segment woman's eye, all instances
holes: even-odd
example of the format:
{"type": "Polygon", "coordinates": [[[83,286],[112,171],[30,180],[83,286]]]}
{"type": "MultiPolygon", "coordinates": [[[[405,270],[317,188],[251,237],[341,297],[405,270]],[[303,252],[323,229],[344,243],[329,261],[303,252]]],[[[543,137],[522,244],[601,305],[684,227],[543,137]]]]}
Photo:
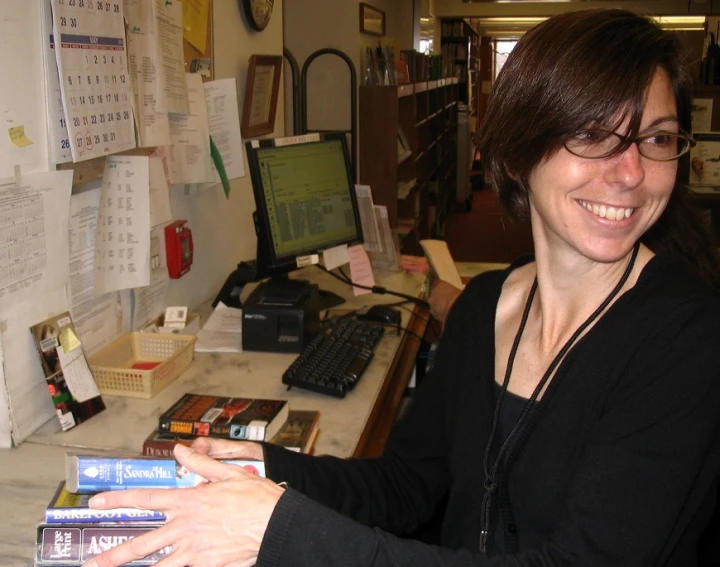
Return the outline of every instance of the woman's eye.
{"type": "Polygon", "coordinates": [[[660,146],[668,146],[672,144],[675,139],[675,136],[671,134],[657,134],[645,138],[644,142],[651,145],[660,146]]]}

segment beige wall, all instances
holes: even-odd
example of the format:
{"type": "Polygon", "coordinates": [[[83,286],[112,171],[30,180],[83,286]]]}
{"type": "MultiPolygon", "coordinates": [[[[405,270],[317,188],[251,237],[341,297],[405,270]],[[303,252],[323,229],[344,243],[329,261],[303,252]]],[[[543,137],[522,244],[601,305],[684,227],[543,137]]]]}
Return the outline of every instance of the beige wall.
{"type": "MultiPolygon", "coordinates": [[[[301,70],[309,55],[320,49],[333,48],[343,52],[353,61],[359,86],[363,81],[362,54],[365,48],[377,46],[378,37],[359,33],[359,0],[287,0],[284,4],[284,36],[285,46],[295,57],[301,70]]],[[[346,63],[337,56],[323,55],[313,61],[308,70],[307,83],[308,130],[349,130],[351,125],[350,93],[350,75],[346,63]]],[[[393,39],[398,49],[412,48],[413,0],[369,0],[369,4],[386,12],[386,39],[393,39]]],[[[292,128],[292,106],[289,67],[285,64],[286,110],[285,123],[288,133],[292,128]]]]}
{"type": "MultiPolygon", "coordinates": [[[[216,295],[229,272],[234,269],[239,261],[255,258],[256,242],[251,215],[255,208],[249,172],[245,177],[231,181],[230,199],[226,200],[222,187],[200,190],[193,186],[188,191],[183,185],[172,188],[172,205],[175,218],[187,218],[192,231],[195,249],[194,263],[190,272],[180,279],[171,282],[167,304],[195,306],[216,295]]],[[[214,0],[214,28],[215,78],[236,77],[238,92],[238,101],[241,117],[244,99],[245,80],[250,54],[281,55],[283,46],[283,2],[275,2],[273,16],[267,28],[261,32],[250,30],[237,0],[214,0]]],[[[280,136],[285,134],[282,83],[274,135],[280,136]]]]}

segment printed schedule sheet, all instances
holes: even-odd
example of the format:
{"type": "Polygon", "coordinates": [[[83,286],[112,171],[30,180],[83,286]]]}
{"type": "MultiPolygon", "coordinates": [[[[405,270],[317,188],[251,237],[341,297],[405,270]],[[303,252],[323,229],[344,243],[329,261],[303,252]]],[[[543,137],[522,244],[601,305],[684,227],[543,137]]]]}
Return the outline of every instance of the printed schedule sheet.
{"type": "Polygon", "coordinates": [[[67,127],[69,135],[68,141],[74,162],[81,161],[135,148],[135,134],[132,110],[132,92],[128,70],[122,0],[52,0],[54,45],[67,127]]]}

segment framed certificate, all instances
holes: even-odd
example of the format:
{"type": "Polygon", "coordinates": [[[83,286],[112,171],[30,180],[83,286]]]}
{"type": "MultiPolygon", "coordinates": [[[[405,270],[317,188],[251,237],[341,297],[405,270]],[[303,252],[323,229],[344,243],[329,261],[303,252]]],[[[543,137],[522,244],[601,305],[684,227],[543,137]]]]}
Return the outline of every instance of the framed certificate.
{"type": "Polygon", "coordinates": [[[242,136],[246,139],[272,133],[274,129],[282,64],[282,56],[266,55],[252,55],[250,59],[247,77],[242,121],[241,128],[242,136]]]}

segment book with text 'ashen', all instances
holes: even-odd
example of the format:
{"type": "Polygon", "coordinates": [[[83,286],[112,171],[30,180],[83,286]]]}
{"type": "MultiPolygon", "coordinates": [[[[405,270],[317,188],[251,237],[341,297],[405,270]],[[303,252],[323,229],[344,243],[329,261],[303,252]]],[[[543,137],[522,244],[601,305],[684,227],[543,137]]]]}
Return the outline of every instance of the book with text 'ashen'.
{"type": "MultiPolygon", "coordinates": [[[[203,477],[187,469],[173,459],[163,458],[102,456],[73,454],[69,453],[65,455],[66,475],[66,489],[72,493],[91,493],[112,490],[143,488],[190,488],[206,481],[203,477]]],[[[265,477],[265,466],[263,461],[240,459],[221,460],[224,463],[243,467],[246,471],[265,477]]]]}
{"type": "Polygon", "coordinates": [[[121,508],[106,510],[91,509],[88,505],[88,501],[92,495],[71,493],[67,490],[65,481],[61,481],[45,512],[45,523],[52,524],[87,523],[112,522],[134,522],[165,521],[165,515],[161,512],[131,508],[121,508]]]}
{"type": "Polygon", "coordinates": [[[158,431],[186,435],[221,437],[233,439],[263,441],[269,440],[277,433],[288,418],[289,406],[286,400],[259,399],[226,397],[188,393],[184,395],[164,413],[159,417],[158,431]]]}
{"type": "MultiPolygon", "coordinates": [[[[161,526],[164,522],[130,524],[116,523],[86,523],[52,524],[42,523],[37,525],[35,566],[72,567],[80,567],[88,560],[131,539],[135,538],[161,526]]],[[[144,558],[132,561],[125,565],[136,567],[153,565],[171,553],[171,547],[166,547],[144,558]]]]}

